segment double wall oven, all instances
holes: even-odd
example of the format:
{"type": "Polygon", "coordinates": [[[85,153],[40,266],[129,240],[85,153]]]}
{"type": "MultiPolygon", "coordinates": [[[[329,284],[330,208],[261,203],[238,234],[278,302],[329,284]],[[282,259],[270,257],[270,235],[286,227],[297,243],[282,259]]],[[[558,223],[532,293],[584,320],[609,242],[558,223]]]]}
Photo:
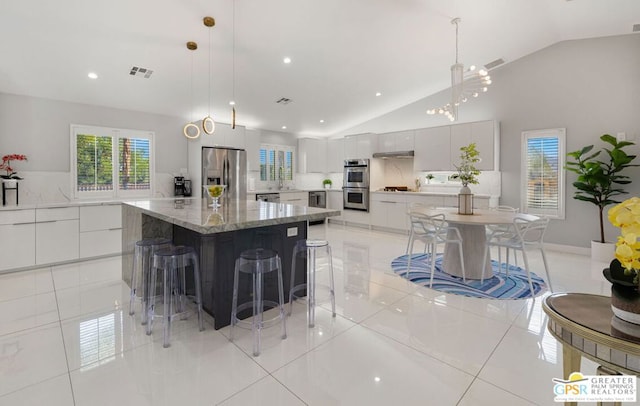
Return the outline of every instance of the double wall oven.
{"type": "Polygon", "coordinates": [[[369,212],[369,184],[370,172],[368,159],[350,159],[344,161],[343,196],[343,208],[348,209],[365,211],[369,212]]]}

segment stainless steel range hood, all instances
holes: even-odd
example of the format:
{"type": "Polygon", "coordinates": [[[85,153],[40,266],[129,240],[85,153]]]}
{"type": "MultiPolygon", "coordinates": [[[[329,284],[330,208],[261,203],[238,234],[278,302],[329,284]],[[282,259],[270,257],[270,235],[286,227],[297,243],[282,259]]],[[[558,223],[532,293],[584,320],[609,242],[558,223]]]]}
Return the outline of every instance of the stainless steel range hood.
{"type": "Polygon", "coordinates": [[[415,151],[412,150],[408,151],[404,151],[382,152],[378,152],[373,154],[373,158],[380,158],[384,159],[395,158],[406,159],[413,158],[414,156],[414,152],[415,151]]]}

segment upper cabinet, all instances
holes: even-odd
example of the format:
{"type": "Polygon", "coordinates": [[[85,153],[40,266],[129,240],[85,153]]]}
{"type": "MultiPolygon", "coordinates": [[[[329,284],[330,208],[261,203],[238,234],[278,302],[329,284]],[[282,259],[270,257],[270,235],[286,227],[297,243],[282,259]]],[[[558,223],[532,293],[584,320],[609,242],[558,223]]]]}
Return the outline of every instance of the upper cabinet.
{"type": "Polygon", "coordinates": [[[241,126],[237,126],[233,130],[230,125],[222,123],[217,123],[213,134],[209,135],[201,131],[200,137],[196,141],[200,140],[200,146],[206,146],[227,147],[245,149],[245,127],[241,126]]]}
{"type": "Polygon", "coordinates": [[[343,172],[344,165],[345,147],[345,138],[327,139],[327,172],[343,172]]]}
{"type": "Polygon", "coordinates": [[[499,171],[499,124],[494,121],[482,121],[478,122],[460,124],[416,130],[414,142],[415,146],[414,171],[455,171],[460,159],[460,148],[474,142],[482,160],[475,166],[480,170],[485,171],[499,171]]]}
{"type": "Polygon", "coordinates": [[[451,170],[450,147],[450,126],[443,126],[416,130],[414,141],[414,171],[447,171],[451,170]]]}
{"type": "Polygon", "coordinates": [[[481,161],[475,166],[480,170],[488,171],[499,170],[499,166],[498,155],[495,148],[499,148],[498,132],[495,121],[484,121],[479,122],[460,124],[451,126],[451,146],[450,150],[452,163],[457,163],[460,159],[460,148],[475,142],[481,161]]]}
{"type": "Polygon", "coordinates": [[[394,132],[379,134],[378,137],[378,146],[376,152],[386,152],[407,151],[414,150],[414,130],[407,130],[409,131],[394,132]]]}
{"type": "Polygon", "coordinates": [[[344,137],[344,159],[364,159],[371,158],[373,153],[378,149],[378,134],[365,133],[365,134],[352,135],[344,137]]]}
{"type": "Polygon", "coordinates": [[[327,173],[327,139],[300,138],[298,141],[298,173],[327,173]]]}

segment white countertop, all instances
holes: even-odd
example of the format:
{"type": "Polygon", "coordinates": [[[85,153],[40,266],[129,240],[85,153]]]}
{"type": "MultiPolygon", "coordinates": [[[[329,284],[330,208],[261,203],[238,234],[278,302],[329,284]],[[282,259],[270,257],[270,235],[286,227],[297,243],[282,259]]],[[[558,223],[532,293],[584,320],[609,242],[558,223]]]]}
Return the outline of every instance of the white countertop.
{"type": "Polygon", "coordinates": [[[57,202],[38,203],[28,204],[12,205],[0,206],[0,211],[15,210],[23,210],[44,209],[55,208],[74,207],[87,206],[110,205],[115,205],[123,203],[125,199],[111,200],[77,200],[57,202]]]}

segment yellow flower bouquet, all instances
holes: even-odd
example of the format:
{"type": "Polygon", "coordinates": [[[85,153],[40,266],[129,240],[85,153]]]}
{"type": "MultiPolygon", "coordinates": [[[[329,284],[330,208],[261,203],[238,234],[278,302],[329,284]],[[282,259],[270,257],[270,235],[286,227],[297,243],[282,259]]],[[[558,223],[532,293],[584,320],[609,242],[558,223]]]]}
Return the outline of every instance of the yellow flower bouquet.
{"type": "Polygon", "coordinates": [[[620,228],[620,235],[617,239],[615,254],[616,259],[624,269],[624,275],[633,277],[633,281],[638,287],[638,270],[640,270],[640,197],[633,197],[611,208],[608,213],[608,218],[612,225],[620,228]]]}

